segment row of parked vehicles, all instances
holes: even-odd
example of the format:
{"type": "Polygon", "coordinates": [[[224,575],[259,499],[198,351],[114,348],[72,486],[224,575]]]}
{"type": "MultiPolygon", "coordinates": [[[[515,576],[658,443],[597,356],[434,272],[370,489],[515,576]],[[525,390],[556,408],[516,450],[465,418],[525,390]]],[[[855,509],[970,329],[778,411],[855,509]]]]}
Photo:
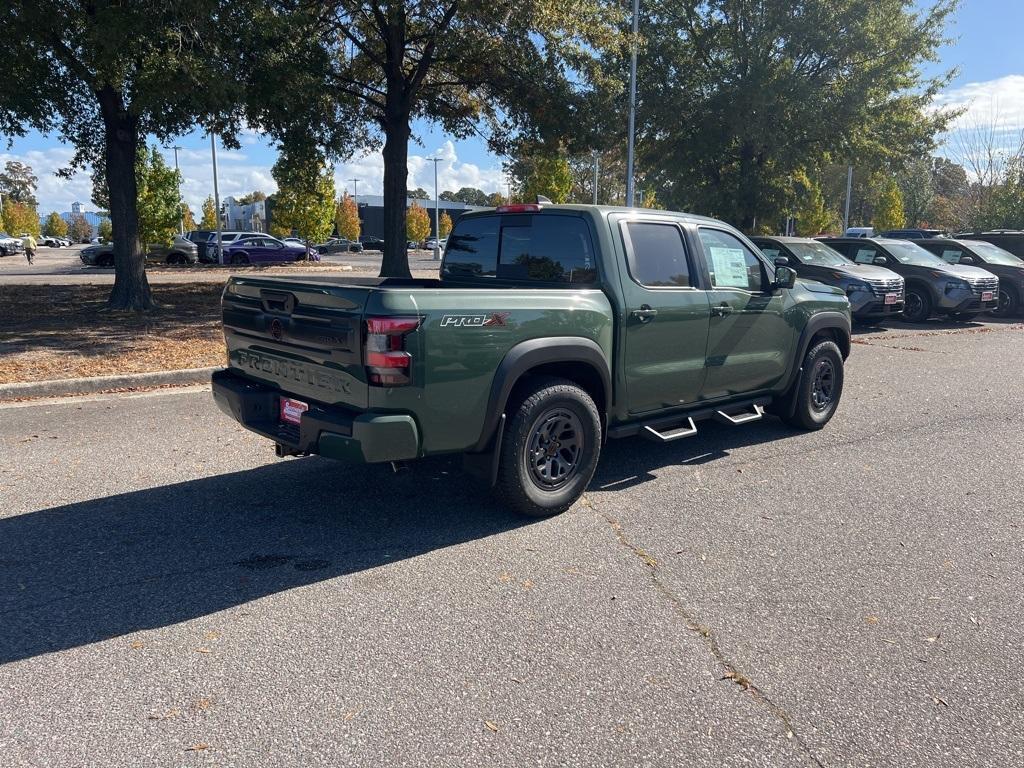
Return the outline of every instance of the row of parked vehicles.
{"type": "MultiPolygon", "coordinates": [[[[1006,317],[1018,314],[1024,299],[1024,259],[982,237],[1009,236],[1014,233],[978,233],[972,236],[920,236],[921,230],[899,230],[876,237],[856,233],[841,237],[802,238],[794,237],[753,237],[753,242],[778,265],[789,265],[801,277],[842,288],[849,299],[854,319],[865,323],[898,317],[915,324],[937,315],[966,320],[983,313],[1006,317]]],[[[1006,237],[1007,245],[1014,246],[1013,239],[1006,237]]]]}

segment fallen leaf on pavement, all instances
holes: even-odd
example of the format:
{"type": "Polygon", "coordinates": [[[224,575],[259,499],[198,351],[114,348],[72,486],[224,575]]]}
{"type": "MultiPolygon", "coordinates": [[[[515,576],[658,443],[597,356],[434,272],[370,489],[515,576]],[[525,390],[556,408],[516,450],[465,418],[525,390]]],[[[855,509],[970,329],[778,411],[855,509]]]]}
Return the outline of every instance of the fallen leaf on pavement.
{"type": "Polygon", "coordinates": [[[144,647],[144,643],[139,641],[132,641],[130,644],[130,648],[135,650],[140,649],[144,647]]]}
{"type": "Polygon", "coordinates": [[[865,617],[864,621],[868,624],[875,625],[879,623],[878,616],[870,615],[865,617]]]}
{"type": "Polygon", "coordinates": [[[484,724],[487,729],[493,732],[499,732],[499,727],[495,722],[488,720],[484,720],[484,724]]]}
{"type": "Polygon", "coordinates": [[[207,648],[199,648],[195,649],[197,653],[207,654],[211,653],[211,650],[207,648]]]}
{"type": "Polygon", "coordinates": [[[192,746],[186,748],[185,751],[203,751],[209,749],[209,745],[205,743],[199,743],[192,746]]]}

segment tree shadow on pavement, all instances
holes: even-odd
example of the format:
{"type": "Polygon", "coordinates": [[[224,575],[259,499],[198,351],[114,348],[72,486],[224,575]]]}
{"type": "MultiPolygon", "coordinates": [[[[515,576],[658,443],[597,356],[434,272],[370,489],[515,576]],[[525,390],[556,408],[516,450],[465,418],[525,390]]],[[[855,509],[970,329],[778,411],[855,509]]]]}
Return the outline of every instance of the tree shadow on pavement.
{"type": "Polygon", "coordinates": [[[313,457],[286,461],[249,470],[92,500],[0,519],[0,664],[196,618],[292,588],[367,569],[516,528],[529,523],[498,506],[483,489],[462,476],[458,459],[424,460],[396,473],[389,464],[354,467],[313,457]]]}

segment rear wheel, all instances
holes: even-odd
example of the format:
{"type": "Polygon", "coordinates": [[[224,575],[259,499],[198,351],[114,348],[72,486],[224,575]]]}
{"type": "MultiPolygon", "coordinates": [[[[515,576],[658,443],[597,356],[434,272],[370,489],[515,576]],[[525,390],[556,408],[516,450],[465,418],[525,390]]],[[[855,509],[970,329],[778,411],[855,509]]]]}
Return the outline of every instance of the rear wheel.
{"type": "Polygon", "coordinates": [[[230,258],[230,263],[234,265],[244,265],[249,264],[249,259],[247,254],[243,253],[233,253],[230,258]]]}
{"type": "Polygon", "coordinates": [[[903,315],[905,320],[912,323],[921,323],[927,321],[932,313],[932,302],[931,297],[926,289],[919,287],[913,287],[906,290],[905,302],[903,315]]]}
{"type": "Polygon", "coordinates": [[[102,267],[114,267],[114,258],[112,254],[106,254],[101,256],[97,260],[97,266],[102,267]]]}
{"type": "Polygon", "coordinates": [[[564,512],[582,495],[593,475],[600,455],[601,421],[596,405],[588,393],[572,382],[564,379],[543,377],[534,380],[517,407],[502,440],[497,490],[502,500],[519,513],[531,517],[545,517],[564,512]]]}
{"type": "Polygon", "coordinates": [[[788,424],[802,429],[817,430],[825,426],[835,413],[842,395],[844,377],[843,360],[838,346],[832,341],[821,341],[813,346],[807,353],[803,362],[802,371],[794,396],[796,400],[793,415],[786,418],[788,424]]]}

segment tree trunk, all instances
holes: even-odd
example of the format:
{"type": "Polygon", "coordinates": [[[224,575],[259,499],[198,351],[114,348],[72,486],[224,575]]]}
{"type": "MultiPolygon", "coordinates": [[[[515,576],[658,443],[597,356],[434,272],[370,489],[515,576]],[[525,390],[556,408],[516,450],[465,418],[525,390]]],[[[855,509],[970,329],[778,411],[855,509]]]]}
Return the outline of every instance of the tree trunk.
{"type": "Polygon", "coordinates": [[[143,311],[152,309],[154,304],[146,275],[144,257],[140,247],[138,233],[137,190],[135,170],[139,136],[138,120],[128,112],[119,93],[107,85],[98,94],[105,133],[105,159],[115,266],[115,282],[108,301],[108,309],[143,311]]]}
{"type": "Polygon", "coordinates": [[[411,277],[406,244],[406,214],[408,141],[410,137],[409,110],[400,104],[391,104],[392,99],[389,92],[388,105],[382,127],[385,134],[383,153],[384,170],[383,177],[383,198],[384,246],[380,277],[411,277]]]}

